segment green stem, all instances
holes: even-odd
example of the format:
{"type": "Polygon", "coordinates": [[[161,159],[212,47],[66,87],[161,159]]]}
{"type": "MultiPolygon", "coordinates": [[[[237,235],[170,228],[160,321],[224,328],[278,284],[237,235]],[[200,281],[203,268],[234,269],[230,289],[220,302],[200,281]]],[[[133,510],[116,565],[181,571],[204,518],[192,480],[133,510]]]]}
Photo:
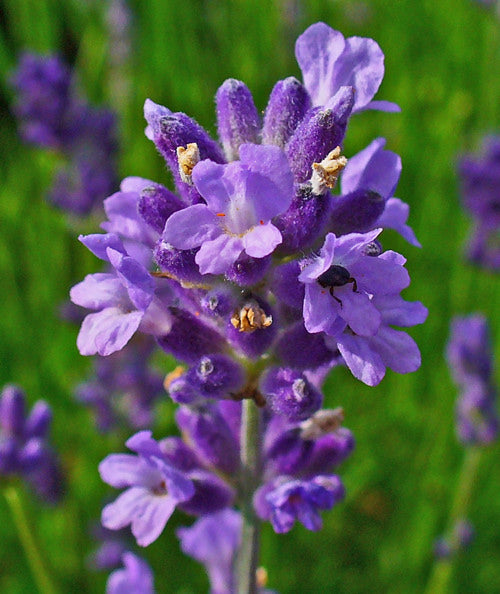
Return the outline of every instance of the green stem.
{"type": "Polygon", "coordinates": [[[253,495],[259,483],[261,459],[260,411],[253,400],[247,399],[243,402],[241,438],[241,508],[243,519],[242,542],[237,561],[238,594],[257,594],[256,574],[259,558],[260,534],[260,522],[254,510],[253,503],[253,495]]]}
{"type": "Polygon", "coordinates": [[[39,591],[43,594],[56,594],[57,591],[51,579],[43,561],[41,553],[33,535],[33,531],[29,521],[20,496],[16,487],[8,484],[4,489],[4,494],[10,509],[15,526],[34,579],[39,591]]]}
{"type": "MultiPolygon", "coordinates": [[[[458,484],[450,514],[448,524],[448,533],[452,531],[456,523],[460,520],[466,518],[469,506],[472,498],[472,494],[476,479],[482,453],[482,449],[478,447],[468,448],[465,456],[458,484]]],[[[426,594],[445,594],[449,591],[449,582],[453,573],[454,563],[454,559],[437,559],[434,564],[430,578],[426,590],[426,594]]]]}

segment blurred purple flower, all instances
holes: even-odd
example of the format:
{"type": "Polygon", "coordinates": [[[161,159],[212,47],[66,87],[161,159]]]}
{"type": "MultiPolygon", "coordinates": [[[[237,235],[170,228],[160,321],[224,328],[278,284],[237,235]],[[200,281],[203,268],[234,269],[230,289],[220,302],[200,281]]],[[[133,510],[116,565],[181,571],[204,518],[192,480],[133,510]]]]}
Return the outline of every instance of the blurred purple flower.
{"type": "Polygon", "coordinates": [[[126,552],[122,554],[123,569],[118,569],[111,573],[108,579],[106,587],[106,594],[154,594],[154,589],[153,574],[150,567],[144,560],[130,552],[126,552]]]}

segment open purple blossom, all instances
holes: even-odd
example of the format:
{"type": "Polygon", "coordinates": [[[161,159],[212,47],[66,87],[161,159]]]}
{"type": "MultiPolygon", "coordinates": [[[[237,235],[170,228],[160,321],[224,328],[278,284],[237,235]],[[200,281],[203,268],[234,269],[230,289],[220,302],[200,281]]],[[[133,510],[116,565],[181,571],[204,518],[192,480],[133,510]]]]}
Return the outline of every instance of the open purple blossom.
{"type": "Polygon", "coordinates": [[[309,27],[297,40],[295,49],[296,57],[302,72],[305,86],[311,97],[314,106],[328,107],[329,102],[341,86],[352,86],[355,90],[355,100],[353,112],[365,109],[377,109],[385,111],[399,111],[399,106],[385,101],[372,101],[382,81],[384,74],[384,55],[378,44],[373,39],[357,37],[345,38],[340,32],[334,30],[324,23],[320,22],[309,27]]]}
{"type": "MultiPolygon", "coordinates": [[[[342,201],[347,202],[353,193],[365,190],[376,192],[384,201],[383,213],[375,220],[371,227],[392,228],[402,235],[410,244],[421,247],[412,229],[407,224],[409,213],[409,206],[399,199],[394,197],[394,192],[398,183],[401,170],[401,158],[395,153],[384,149],[386,142],[382,137],[373,141],[366,148],[349,159],[341,177],[341,189],[342,195],[339,199],[334,198],[332,205],[332,222],[335,228],[340,209],[336,202],[342,201]]],[[[356,231],[365,231],[365,229],[352,229],[356,231]]],[[[351,217],[356,214],[351,210],[351,217]]]]}
{"type": "Polygon", "coordinates": [[[115,488],[127,488],[113,503],[107,505],[102,511],[102,523],[107,529],[117,530],[131,524],[132,532],[140,546],[147,546],[158,538],[178,503],[186,501],[194,495],[194,487],[192,481],[166,461],[165,457],[156,441],[151,438],[151,432],[144,431],[136,434],[126,442],[127,447],[138,454],[111,454],[99,464],[99,471],[103,480],[115,488]]]}
{"type": "Polygon", "coordinates": [[[376,333],[371,336],[360,335],[348,329],[334,339],[327,339],[327,343],[333,348],[337,347],[346,364],[355,377],[364,383],[371,386],[378,385],[383,378],[387,367],[398,373],[404,374],[415,371],[421,366],[421,358],[419,349],[415,341],[405,332],[390,327],[392,326],[407,327],[423,323],[427,317],[427,309],[419,302],[406,302],[398,295],[375,295],[371,301],[372,305],[377,308],[381,316],[381,323],[376,333]]]}
{"type": "Polygon", "coordinates": [[[171,324],[170,317],[167,309],[155,295],[155,282],[147,270],[138,262],[129,256],[117,235],[113,234],[101,235],[80,236],[81,241],[96,255],[111,264],[112,272],[91,274],[78,284],[73,287],[70,293],[71,300],[78,305],[98,311],[86,316],[82,324],[77,341],[77,345],[82,355],[92,355],[98,353],[105,356],[122,349],[139,328],[146,333],[161,335],[169,332],[171,324]]]}
{"type": "Polygon", "coordinates": [[[13,385],[5,385],[0,395],[0,480],[17,475],[23,477],[42,500],[51,503],[58,501],[62,495],[63,480],[59,463],[54,452],[48,442],[48,434],[52,418],[52,413],[48,405],[43,401],[37,401],[28,415],[26,409],[26,396],[21,389],[13,385]]]}
{"type": "Polygon", "coordinates": [[[123,567],[112,572],[108,579],[106,587],[106,594],[154,594],[155,590],[154,587],[153,574],[150,567],[144,560],[130,552],[125,552],[122,557],[123,567]]]}
{"type": "Polygon", "coordinates": [[[256,498],[261,499],[261,503],[256,507],[260,516],[269,519],[276,533],[285,533],[291,530],[296,520],[300,522],[308,529],[314,531],[320,530],[322,526],[322,521],[318,511],[330,509],[345,496],[345,488],[337,475],[319,475],[309,480],[299,480],[279,481],[275,488],[265,487],[265,495],[257,493],[256,498]]]}
{"type": "Polygon", "coordinates": [[[239,147],[240,160],[226,165],[221,165],[208,160],[202,161],[194,167],[192,176],[195,186],[208,204],[197,204],[173,214],[167,221],[162,238],[177,248],[187,250],[200,247],[195,259],[202,274],[213,273],[225,273],[243,252],[254,258],[262,258],[270,254],[281,241],[281,234],[271,221],[273,217],[285,211],[291,203],[293,192],[292,176],[285,154],[277,147],[246,144],[239,147]]]}
{"type": "Polygon", "coordinates": [[[397,294],[409,285],[409,277],[403,266],[405,260],[397,254],[387,252],[377,257],[366,255],[365,248],[377,238],[381,230],[377,229],[365,234],[350,234],[339,237],[329,233],[321,250],[319,256],[303,263],[303,268],[298,280],[305,284],[305,294],[303,312],[306,329],[311,333],[324,332],[331,336],[338,336],[348,326],[356,334],[362,336],[374,336],[377,332],[382,320],[380,312],[372,302],[372,296],[397,294]]]}
{"type": "Polygon", "coordinates": [[[473,218],[473,227],[467,248],[467,255],[470,261],[494,270],[500,270],[500,139],[496,136],[490,136],[483,139],[482,155],[466,155],[461,158],[458,165],[458,173],[460,178],[462,201],[465,209],[473,218]]]}

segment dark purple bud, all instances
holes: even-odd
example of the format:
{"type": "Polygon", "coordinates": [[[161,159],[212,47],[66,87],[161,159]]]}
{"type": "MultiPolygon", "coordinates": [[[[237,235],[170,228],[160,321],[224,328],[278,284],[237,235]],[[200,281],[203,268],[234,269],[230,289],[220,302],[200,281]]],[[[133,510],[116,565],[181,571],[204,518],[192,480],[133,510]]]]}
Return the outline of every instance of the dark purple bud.
{"type": "Polygon", "coordinates": [[[272,323],[272,311],[268,303],[261,300],[251,300],[245,304],[242,304],[240,309],[234,312],[233,316],[227,325],[226,331],[226,335],[231,344],[249,358],[258,358],[271,346],[276,334],[276,325],[272,323]],[[248,318],[245,321],[245,312],[250,309],[253,309],[256,317],[260,316],[266,318],[265,322],[262,326],[255,329],[249,328],[248,318]],[[245,323],[237,324],[242,317],[245,323]]]}
{"type": "Polygon", "coordinates": [[[265,144],[274,144],[283,148],[311,106],[311,100],[304,86],[294,77],[289,77],[281,81],[278,81],[272,90],[265,113],[262,131],[262,142],[265,144]]]}
{"type": "Polygon", "coordinates": [[[307,464],[303,470],[309,474],[321,474],[330,472],[348,457],[355,447],[355,441],[351,432],[346,428],[341,427],[335,431],[323,436],[315,440],[313,448],[307,461],[307,464]]]}
{"type": "Polygon", "coordinates": [[[280,368],[276,367],[269,370],[264,377],[260,384],[261,391],[266,400],[267,404],[274,413],[285,416],[289,420],[293,422],[300,421],[308,418],[321,407],[323,397],[321,393],[312,385],[303,374],[290,368],[280,368]]]}
{"type": "Polygon", "coordinates": [[[271,255],[260,258],[254,258],[250,257],[243,253],[229,268],[225,275],[228,280],[242,286],[246,287],[254,285],[262,279],[268,270],[271,262],[271,255]]]}
{"type": "Polygon", "coordinates": [[[34,405],[26,421],[25,428],[24,430],[26,438],[42,438],[46,437],[48,431],[52,420],[52,412],[48,404],[43,401],[37,401],[34,405]]]}
{"type": "Polygon", "coordinates": [[[62,497],[64,493],[64,478],[57,459],[52,451],[46,449],[46,454],[39,465],[31,472],[27,474],[27,479],[31,484],[39,497],[48,503],[57,503],[62,497]]]}
{"type": "Polygon", "coordinates": [[[300,272],[298,261],[293,261],[277,266],[274,270],[272,282],[272,291],[277,298],[287,305],[294,308],[302,310],[305,292],[305,284],[298,281],[298,276],[300,272]]]}
{"type": "Polygon", "coordinates": [[[205,471],[199,470],[192,472],[188,475],[195,489],[194,495],[188,500],[178,504],[178,507],[187,513],[199,516],[214,513],[231,505],[234,499],[235,495],[234,491],[223,481],[216,475],[205,471]]]}
{"type": "Polygon", "coordinates": [[[312,369],[329,362],[334,358],[331,351],[326,347],[323,336],[320,333],[316,334],[311,334],[305,329],[303,321],[300,321],[282,334],[276,346],[276,353],[282,362],[287,366],[302,370],[307,369],[312,369]]]}
{"type": "Polygon", "coordinates": [[[186,311],[178,308],[169,308],[172,315],[172,326],[169,334],[158,338],[158,343],[163,350],[173,355],[177,358],[192,364],[196,363],[206,352],[219,352],[224,350],[225,342],[221,335],[198,318],[186,311]]]}
{"type": "Polygon", "coordinates": [[[178,409],[176,416],[176,421],[180,429],[187,434],[199,458],[205,463],[230,474],[237,471],[239,464],[239,444],[235,440],[227,424],[215,407],[197,411],[184,406],[178,409]]]}
{"type": "Polygon", "coordinates": [[[13,437],[6,437],[2,436],[0,439],[0,476],[21,471],[18,458],[18,445],[16,439],[13,437]]]}
{"type": "Polygon", "coordinates": [[[280,421],[285,418],[281,416],[273,416],[271,422],[267,429],[265,437],[265,448],[266,470],[270,471],[274,474],[295,475],[300,472],[307,462],[309,455],[313,448],[313,442],[301,439],[300,434],[300,429],[296,426],[280,421]]]}
{"type": "Polygon", "coordinates": [[[159,446],[167,461],[180,471],[189,472],[200,467],[200,463],[194,451],[178,437],[167,437],[159,442],[159,446]]]}
{"type": "Polygon", "coordinates": [[[232,393],[237,392],[242,388],[244,380],[244,372],[240,365],[235,362],[232,358],[222,354],[216,354],[203,356],[198,363],[187,372],[187,378],[201,395],[207,398],[230,398],[232,393]]]}
{"type": "Polygon", "coordinates": [[[143,220],[156,231],[161,234],[164,228],[166,220],[175,212],[185,207],[178,197],[160,184],[152,184],[143,189],[141,192],[138,204],[138,211],[143,220]]]}
{"type": "Polygon", "coordinates": [[[204,311],[211,315],[216,315],[222,317],[227,317],[235,310],[235,300],[232,293],[229,289],[222,287],[218,287],[208,292],[201,298],[201,306],[203,307],[204,311]]]}
{"type": "Polygon", "coordinates": [[[356,232],[361,233],[365,232],[373,228],[377,220],[383,212],[385,207],[385,201],[382,196],[375,191],[361,189],[345,195],[333,197],[331,201],[331,213],[329,231],[334,232],[338,236],[356,232]]]}
{"type": "Polygon", "coordinates": [[[303,183],[311,179],[313,163],[320,162],[334,149],[342,143],[345,134],[347,123],[353,104],[353,91],[351,87],[342,87],[332,101],[332,106],[327,109],[315,108],[308,112],[290,139],[285,150],[296,182],[303,183]]]}
{"type": "Polygon", "coordinates": [[[241,419],[242,406],[241,402],[229,400],[221,400],[217,402],[217,407],[222,417],[226,422],[232,433],[235,440],[239,442],[240,437],[241,419]]]}
{"type": "Polygon", "coordinates": [[[174,402],[181,404],[191,404],[201,402],[202,398],[195,386],[193,386],[189,378],[185,372],[184,374],[170,381],[168,385],[168,393],[174,402]]]}
{"type": "Polygon", "coordinates": [[[46,447],[42,440],[34,438],[27,441],[19,453],[19,463],[21,472],[27,473],[34,470],[42,463],[44,458],[47,454],[46,447]]]}
{"type": "Polygon", "coordinates": [[[25,408],[25,394],[21,389],[13,385],[8,385],[4,387],[0,396],[0,426],[4,435],[11,435],[17,437],[22,437],[24,432],[25,418],[26,411],[25,408]]]}
{"type": "Polygon", "coordinates": [[[239,156],[239,148],[241,144],[248,143],[257,144],[260,130],[260,119],[259,114],[254,104],[250,91],[244,83],[235,79],[227,79],[219,88],[216,94],[216,105],[218,133],[228,161],[238,160],[239,156]]]}
{"type": "Polygon", "coordinates": [[[155,260],[161,271],[173,278],[181,282],[199,284],[207,283],[207,275],[203,276],[199,273],[199,268],[195,261],[197,249],[186,250],[182,250],[175,248],[170,244],[160,239],[156,245],[153,254],[155,260]]]}
{"type": "Polygon", "coordinates": [[[319,196],[314,194],[310,184],[296,185],[295,196],[289,209],[284,214],[277,217],[274,221],[275,225],[281,232],[283,240],[277,250],[284,253],[293,253],[308,246],[316,240],[327,220],[330,207],[330,197],[329,193],[319,196]]]}

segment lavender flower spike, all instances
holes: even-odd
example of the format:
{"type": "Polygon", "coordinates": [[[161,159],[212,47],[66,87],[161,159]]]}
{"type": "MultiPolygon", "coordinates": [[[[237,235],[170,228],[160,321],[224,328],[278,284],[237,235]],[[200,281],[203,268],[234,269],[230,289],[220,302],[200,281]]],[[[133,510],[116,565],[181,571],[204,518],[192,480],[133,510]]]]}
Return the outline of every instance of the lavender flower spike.
{"type": "Polygon", "coordinates": [[[195,185],[208,204],[197,204],[175,213],[167,220],[162,239],[183,251],[199,247],[195,260],[202,274],[212,273],[217,274],[225,273],[243,252],[254,258],[262,258],[270,253],[282,242],[281,232],[270,222],[273,217],[287,210],[293,197],[293,181],[286,156],[279,147],[245,144],[240,146],[240,160],[226,165],[220,165],[208,160],[199,163],[193,168],[192,178],[195,185]]]}
{"type": "Polygon", "coordinates": [[[107,529],[118,530],[131,523],[132,531],[139,545],[147,546],[158,538],[178,503],[189,500],[194,494],[193,482],[167,462],[158,444],[151,436],[151,432],[144,431],[135,434],[125,444],[139,455],[123,454],[113,454],[104,459],[99,466],[99,471],[103,480],[116,488],[128,487],[115,501],[104,508],[102,514],[102,523],[107,529]]]}
{"type": "Polygon", "coordinates": [[[371,101],[382,81],[384,74],[384,55],[376,42],[370,38],[352,37],[347,39],[339,32],[334,30],[324,23],[320,22],[309,27],[297,40],[295,50],[297,61],[303,73],[304,84],[312,99],[314,106],[328,107],[329,101],[342,86],[352,86],[355,90],[355,100],[353,113],[365,109],[377,109],[385,111],[401,111],[397,105],[384,101],[371,101]]]}

